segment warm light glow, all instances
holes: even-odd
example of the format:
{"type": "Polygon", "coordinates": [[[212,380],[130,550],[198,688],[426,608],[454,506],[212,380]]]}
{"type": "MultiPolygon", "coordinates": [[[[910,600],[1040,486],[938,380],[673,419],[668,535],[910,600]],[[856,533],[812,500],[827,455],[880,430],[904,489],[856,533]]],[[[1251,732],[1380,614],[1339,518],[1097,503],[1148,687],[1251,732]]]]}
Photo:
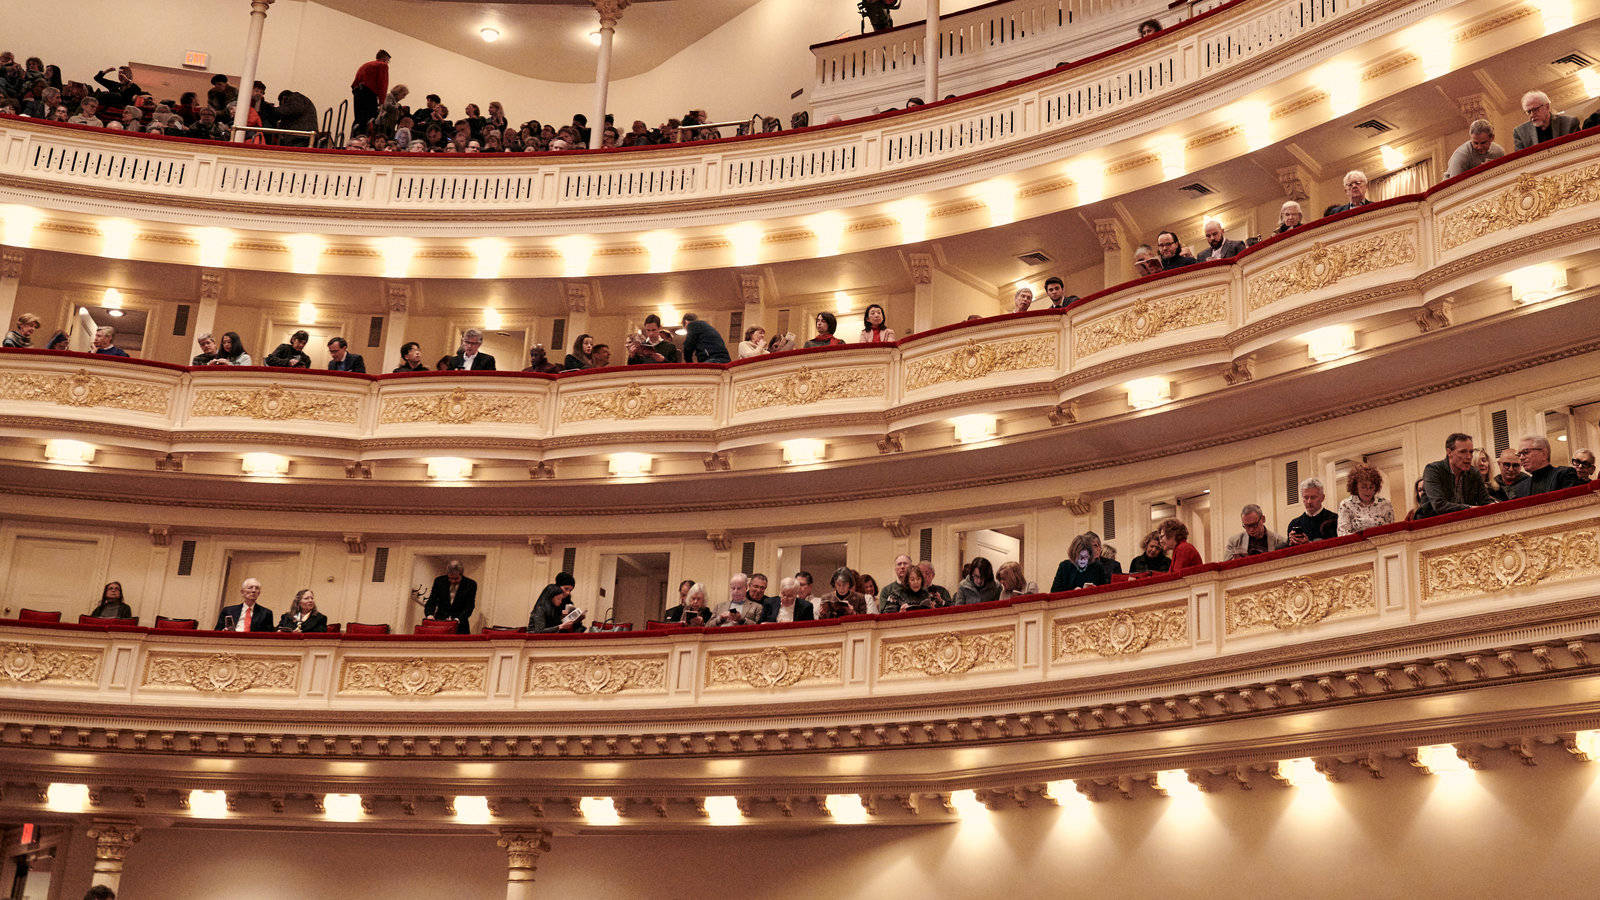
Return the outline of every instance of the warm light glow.
{"type": "Polygon", "coordinates": [[[998,420],[996,416],[984,414],[971,414],[954,418],[950,421],[954,427],[955,440],[961,444],[974,443],[988,440],[996,437],[998,420]]]}
{"type": "Polygon", "coordinates": [[[564,277],[581,277],[588,274],[588,266],[593,250],[592,242],[586,235],[570,235],[557,240],[557,247],[564,264],[563,273],[564,277]]]}
{"type": "Polygon", "coordinates": [[[1218,217],[1211,215],[1204,215],[1202,221],[1202,230],[1210,224],[1215,223],[1226,229],[1225,225],[1218,217]]]}
{"type": "Polygon", "coordinates": [[[289,252],[292,271],[298,274],[315,274],[318,270],[325,242],[321,236],[310,234],[292,234],[282,239],[289,252]]]}
{"type": "Polygon", "coordinates": [[[810,226],[817,240],[819,256],[830,256],[839,253],[846,227],[845,217],[841,214],[829,211],[810,217],[810,226]]]}
{"type": "Polygon", "coordinates": [[[828,794],[824,800],[824,805],[831,817],[839,824],[864,824],[868,819],[869,815],[859,795],[855,794],[828,794]]]}
{"type": "Polygon", "coordinates": [[[1593,67],[1580,69],[1576,74],[1582,86],[1584,92],[1588,97],[1600,96],[1600,72],[1593,67]]]}
{"type": "Polygon", "coordinates": [[[463,824],[488,824],[492,819],[487,796],[469,796],[457,795],[454,800],[455,820],[463,824]]]}
{"type": "Polygon", "coordinates": [[[500,276],[503,264],[508,252],[505,241],[496,238],[480,238],[472,241],[470,245],[477,262],[474,278],[495,278],[500,276]]]}
{"type": "Polygon", "coordinates": [[[1240,124],[1249,150],[1254,151],[1270,145],[1272,141],[1271,115],[1269,106],[1263,101],[1245,101],[1234,105],[1231,119],[1240,124]]]}
{"type": "Polygon", "coordinates": [[[1170,380],[1157,376],[1136,379],[1127,384],[1129,406],[1139,411],[1159,406],[1170,401],[1172,397],[1172,386],[1170,380]]]}
{"type": "Polygon", "coordinates": [[[1183,138],[1175,136],[1160,137],[1153,148],[1160,161],[1163,180],[1171,180],[1183,177],[1187,173],[1186,160],[1186,151],[1183,138]]]}
{"type": "Polygon", "coordinates": [[[1007,225],[1016,220],[1016,190],[1011,182],[998,178],[984,184],[982,188],[982,199],[990,211],[991,226],[1007,225]]]}
{"type": "Polygon", "coordinates": [[[1335,117],[1350,113],[1360,106],[1361,92],[1361,71],[1355,63],[1348,61],[1335,61],[1324,67],[1315,81],[1326,87],[1332,112],[1335,117]]]}
{"type": "Polygon", "coordinates": [[[1460,757],[1453,745],[1446,744],[1421,747],[1417,749],[1418,762],[1432,775],[1451,776],[1471,774],[1473,771],[1468,763],[1460,757]]]}
{"type": "Polygon", "coordinates": [[[386,237],[378,240],[379,251],[383,259],[384,276],[391,278],[404,278],[408,272],[412,258],[416,252],[415,241],[402,237],[386,237]]]}
{"type": "Polygon", "coordinates": [[[1391,171],[1401,168],[1405,163],[1405,157],[1402,152],[1388,144],[1383,144],[1379,149],[1382,165],[1385,170],[1391,171]]]}
{"type": "Polygon", "coordinates": [[[1531,304],[1550,299],[1566,289],[1568,285],[1568,274],[1565,267],[1552,263],[1545,263],[1515,270],[1508,275],[1514,301],[1524,304],[1531,304]]]}
{"type": "Polygon", "coordinates": [[[833,294],[835,305],[834,313],[843,314],[850,312],[852,308],[852,301],[847,292],[840,290],[836,290],[833,294]]]}
{"type": "Polygon", "coordinates": [[[1336,325],[1318,329],[1303,336],[1307,342],[1309,355],[1313,361],[1321,363],[1347,356],[1355,352],[1355,336],[1353,327],[1348,325],[1336,325]]]}
{"type": "Polygon", "coordinates": [[[130,257],[133,240],[136,235],[136,226],[131,222],[119,219],[102,220],[99,227],[102,235],[102,255],[111,258],[125,259],[130,257]]]}
{"type": "Polygon", "coordinates": [[[1300,788],[1313,788],[1330,784],[1325,775],[1316,769],[1315,761],[1309,758],[1299,758],[1278,762],[1278,773],[1280,778],[1291,787],[1300,788]]]}
{"type": "Polygon", "coordinates": [[[787,464],[800,465],[814,464],[823,460],[826,454],[826,443],[819,439],[793,439],[781,443],[783,459],[787,464]]]}
{"type": "Polygon", "coordinates": [[[317,309],[315,305],[309,301],[302,301],[298,306],[298,315],[300,324],[316,323],[317,309]]]}
{"type": "Polygon", "coordinates": [[[760,248],[762,237],[762,232],[758,224],[747,222],[731,226],[726,233],[732,246],[735,265],[752,265],[760,262],[760,248]]]}
{"type": "Polygon", "coordinates": [[[500,330],[503,326],[503,319],[501,314],[497,309],[491,308],[485,308],[483,316],[483,324],[486,329],[491,330],[500,330]]]}
{"type": "Polygon", "coordinates": [[[1084,205],[1101,200],[1105,193],[1105,175],[1103,167],[1097,162],[1089,160],[1079,160],[1068,166],[1068,175],[1076,186],[1076,200],[1078,205],[1084,205]]]}
{"type": "Polygon", "coordinates": [[[1199,786],[1189,780],[1187,772],[1180,769],[1157,771],[1152,780],[1152,784],[1156,789],[1170,797],[1175,798],[1197,797],[1203,793],[1199,786]]]}
{"type": "Polygon", "coordinates": [[[579,804],[581,813],[589,825],[620,825],[621,818],[617,810],[613,799],[609,797],[582,797],[579,804]]]}
{"type": "Polygon", "coordinates": [[[1576,732],[1574,739],[1574,745],[1576,750],[1588,761],[1592,762],[1600,760],[1600,731],[1594,730],[1576,732]]]}
{"type": "Polygon", "coordinates": [[[470,477],[473,467],[473,462],[469,459],[454,457],[442,457],[426,459],[428,477],[434,480],[443,481],[461,481],[470,477]]]}
{"type": "Polygon", "coordinates": [[[222,268],[226,266],[228,253],[233,240],[232,233],[225,229],[213,227],[205,227],[196,230],[196,238],[199,248],[199,259],[201,267],[222,268]]]}
{"type": "Polygon", "coordinates": [[[645,247],[649,256],[649,271],[653,273],[668,272],[672,271],[673,263],[678,244],[678,237],[670,231],[652,231],[641,236],[641,240],[645,247]]]}
{"type": "Polygon", "coordinates": [[[500,38],[501,34],[497,28],[486,26],[480,29],[480,36],[482,40],[488,43],[494,43],[500,38]]]}
{"type": "Polygon", "coordinates": [[[122,295],[119,289],[113,288],[107,288],[103,293],[101,306],[108,310],[121,310],[123,306],[122,295]]]}
{"type": "Polygon", "coordinates": [[[46,789],[46,807],[53,812],[74,813],[84,812],[89,806],[89,789],[86,784],[52,783],[46,789]]]}
{"type": "Polygon", "coordinates": [[[36,208],[18,205],[12,205],[5,208],[3,238],[5,244],[24,248],[32,246],[32,235],[35,227],[42,217],[42,213],[36,208]]]}
{"type": "Polygon", "coordinates": [[[44,454],[47,461],[62,465],[87,465],[92,463],[96,450],[94,445],[82,441],[66,439],[50,439],[45,444],[44,454]]]}
{"type": "Polygon", "coordinates": [[[332,821],[350,822],[359,820],[363,817],[364,811],[361,804],[361,796],[357,794],[329,793],[324,796],[323,806],[325,818],[332,821]]]}
{"type": "Polygon", "coordinates": [[[990,811],[977,797],[974,790],[960,790],[952,793],[950,804],[958,816],[964,820],[982,818],[988,815],[990,811]]]}
{"type": "Polygon", "coordinates": [[[1542,18],[1544,35],[1549,35],[1572,27],[1574,19],[1573,12],[1573,5],[1571,0],[1534,0],[1533,4],[1539,11],[1542,18]]]}
{"type": "Polygon", "coordinates": [[[1045,783],[1043,795],[1052,801],[1059,807],[1088,807],[1092,802],[1089,797],[1077,789],[1076,782],[1071,780],[1058,780],[1045,783]]]}
{"type": "Polygon", "coordinates": [[[612,475],[619,477],[641,477],[650,473],[653,463],[653,457],[649,454],[629,452],[612,454],[609,458],[609,469],[612,475]]]}
{"type": "Polygon", "coordinates": [[[733,796],[711,796],[705,798],[704,805],[709,822],[714,826],[725,826],[741,824],[745,816],[738,806],[737,798],[733,796]]]}
{"type": "Polygon", "coordinates": [[[286,474],[290,464],[289,458],[277,454],[261,452],[244,453],[241,462],[241,467],[244,475],[259,477],[278,477],[286,474]]]}
{"type": "Polygon", "coordinates": [[[891,205],[890,212],[901,226],[901,243],[917,243],[926,239],[926,224],[927,206],[924,202],[914,199],[905,199],[891,205]]]}
{"type": "Polygon", "coordinates": [[[202,818],[226,818],[228,814],[226,791],[220,790],[208,791],[204,790],[191,790],[189,794],[189,807],[191,815],[202,818]]]}
{"type": "Polygon", "coordinates": [[[1425,78],[1434,79],[1450,73],[1454,41],[1449,26],[1437,19],[1433,19],[1416,26],[1407,33],[1405,43],[1418,54],[1421,60],[1425,78]]]}
{"type": "Polygon", "coordinates": [[[598,47],[602,41],[602,37],[600,31],[596,30],[588,33],[587,37],[591,44],[598,47]]]}

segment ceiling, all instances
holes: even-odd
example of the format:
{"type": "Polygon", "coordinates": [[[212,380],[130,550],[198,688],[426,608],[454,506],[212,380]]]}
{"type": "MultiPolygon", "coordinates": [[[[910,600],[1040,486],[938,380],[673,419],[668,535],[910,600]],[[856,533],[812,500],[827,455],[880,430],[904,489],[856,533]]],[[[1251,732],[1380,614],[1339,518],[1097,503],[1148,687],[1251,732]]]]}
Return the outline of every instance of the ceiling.
{"type": "MultiPolygon", "coordinates": [[[[595,74],[596,48],[586,36],[598,29],[598,17],[588,0],[512,0],[508,2],[471,2],[467,0],[314,0],[319,4],[515,74],[553,82],[592,83],[595,74]],[[486,25],[496,28],[501,36],[493,43],[485,42],[479,33],[486,25]]],[[[616,80],[648,72],[758,2],[754,0],[636,0],[623,12],[616,32],[611,77],[616,80]]]]}

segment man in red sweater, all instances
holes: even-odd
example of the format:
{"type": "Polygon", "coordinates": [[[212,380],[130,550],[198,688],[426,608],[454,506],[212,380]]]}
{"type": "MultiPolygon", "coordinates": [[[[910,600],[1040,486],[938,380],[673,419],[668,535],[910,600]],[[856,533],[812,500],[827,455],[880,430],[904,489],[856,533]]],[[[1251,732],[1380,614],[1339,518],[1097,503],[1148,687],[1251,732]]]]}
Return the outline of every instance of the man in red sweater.
{"type": "Polygon", "coordinates": [[[365,63],[357,69],[352,83],[353,105],[353,122],[352,135],[364,133],[376,117],[381,103],[388,91],[390,53],[380,49],[373,60],[365,63]]]}

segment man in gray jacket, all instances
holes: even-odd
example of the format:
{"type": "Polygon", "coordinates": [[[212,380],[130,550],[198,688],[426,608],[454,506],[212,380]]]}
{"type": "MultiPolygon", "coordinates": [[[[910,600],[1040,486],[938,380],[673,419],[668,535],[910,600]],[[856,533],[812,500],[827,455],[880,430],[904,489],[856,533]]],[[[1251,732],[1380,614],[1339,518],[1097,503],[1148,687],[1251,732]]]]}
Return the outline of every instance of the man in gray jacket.
{"type": "Polygon", "coordinates": [[[1514,129],[1514,150],[1521,150],[1580,130],[1580,121],[1575,116],[1554,114],[1547,95],[1540,91],[1530,91],[1522,97],[1522,107],[1530,120],[1514,129]]]}
{"type": "Polygon", "coordinates": [[[1282,536],[1272,532],[1266,527],[1264,514],[1260,506],[1252,503],[1242,507],[1241,514],[1242,532],[1229,539],[1225,552],[1225,559],[1229,560],[1273,551],[1287,546],[1287,542],[1282,536]]]}

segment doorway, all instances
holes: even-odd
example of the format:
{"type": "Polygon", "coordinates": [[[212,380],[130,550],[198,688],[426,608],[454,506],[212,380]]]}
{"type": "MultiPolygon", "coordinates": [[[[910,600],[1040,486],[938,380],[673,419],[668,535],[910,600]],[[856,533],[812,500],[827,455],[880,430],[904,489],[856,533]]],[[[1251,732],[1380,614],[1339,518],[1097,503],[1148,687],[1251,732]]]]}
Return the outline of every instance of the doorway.
{"type": "Polygon", "coordinates": [[[477,584],[474,613],[468,623],[474,632],[481,631],[486,608],[486,582],[487,556],[483,554],[458,554],[418,554],[413,557],[410,587],[411,602],[406,605],[406,613],[401,624],[401,631],[409,632],[416,623],[422,620],[425,605],[433,583],[438,576],[445,575],[450,561],[459,561],[463,567],[463,577],[471,579],[477,584]]]}
{"type": "Polygon", "coordinates": [[[312,587],[309,583],[301,583],[306,576],[302,573],[301,554],[296,551],[227,550],[226,555],[225,577],[218,609],[240,602],[240,587],[246,579],[254,578],[261,583],[260,605],[278,614],[288,610],[296,593],[303,588],[312,587]]]}
{"type": "Polygon", "coordinates": [[[778,575],[774,577],[774,581],[801,571],[809,572],[813,579],[812,595],[820,595],[825,591],[834,571],[848,565],[848,543],[840,541],[798,545],[778,546],[777,551],[778,575]]]}
{"type": "MultiPolygon", "coordinates": [[[[660,620],[668,604],[671,556],[668,552],[637,552],[617,554],[604,554],[600,557],[601,587],[604,594],[590,621],[630,622],[641,628],[646,621],[660,620]]],[[[673,590],[670,603],[677,604],[677,593],[673,590]]]]}
{"type": "MultiPolygon", "coordinates": [[[[484,339],[480,351],[494,357],[497,369],[504,371],[520,371],[528,365],[525,330],[483,329],[484,339]]],[[[549,354],[558,365],[563,357],[562,354],[551,351],[549,354]]],[[[618,354],[617,348],[612,347],[614,361],[618,354]]]]}
{"type": "Polygon", "coordinates": [[[1007,562],[1022,562],[1024,529],[1019,524],[989,529],[976,529],[957,533],[959,562],[963,565],[977,557],[985,557],[995,570],[1007,562]]]}

